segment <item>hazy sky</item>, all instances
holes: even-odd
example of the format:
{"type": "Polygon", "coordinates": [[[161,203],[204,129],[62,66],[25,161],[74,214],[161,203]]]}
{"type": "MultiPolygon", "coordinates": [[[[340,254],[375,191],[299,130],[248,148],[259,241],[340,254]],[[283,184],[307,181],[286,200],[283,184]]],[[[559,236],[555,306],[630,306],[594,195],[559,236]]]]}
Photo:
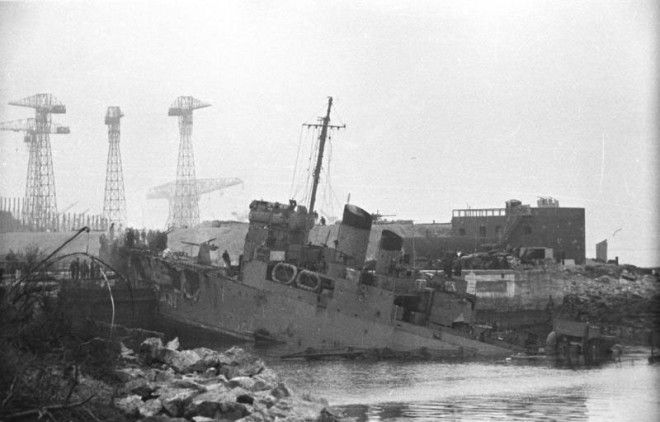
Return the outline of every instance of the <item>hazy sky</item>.
{"type": "MultiPolygon", "coordinates": [[[[587,256],[595,256],[595,242],[609,238],[611,255],[639,265],[660,265],[658,199],[658,12],[654,1],[453,2],[267,1],[207,3],[0,3],[0,121],[31,117],[31,110],[10,106],[6,102],[49,91],[67,105],[67,114],[55,118],[71,127],[71,134],[52,137],[58,208],[101,213],[102,209],[107,149],[106,106],[119,105],[123,111],[121,146],[130,224],[163,227],[167,217],[167,203],[144,199],[149,187],[175,179],[178,142],[177,121],[166,114],[169,106],[178,95],[192,95],[214,105],[195,112],[193,137],[198,177],[241,177],[246,184],[206,196],[200,201],[202,219],[226,219],[246,212],[250,200],[260,198],[285,202],[289,196],[301,125],[325,113],[327,95],[335,97],[334,122],[348,125],[331,139],[331,187],[339,201],[318,204],[325,213],[338,215],[349,192],[353,203],[366,209],[420,222],[450,221],[452,208],[501,207],[512,197],[535,205],[537,196],[555,196],[562,206],[586,207],[587,256]]],[[[0,132],[0,196],[23,196],[28,154],[19,133],[0,132]]]]}

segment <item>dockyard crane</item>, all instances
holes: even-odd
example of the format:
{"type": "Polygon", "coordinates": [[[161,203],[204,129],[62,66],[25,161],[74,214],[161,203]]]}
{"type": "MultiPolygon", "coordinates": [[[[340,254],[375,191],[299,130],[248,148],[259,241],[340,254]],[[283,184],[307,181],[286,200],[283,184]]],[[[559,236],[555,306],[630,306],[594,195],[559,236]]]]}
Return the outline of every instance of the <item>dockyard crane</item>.
{"type": "MultiPolygon", "coordinates": [[[[204,178],[204,179],[195,179],[196,188],[198,195],[200,195],[216,191],[229,187],[244,183],[240,178],[204,178]]],[[[170,200],[175,197],[176,185],[176,181],[172,181],[158,186],[152,187],[146,195],[147,199],[166,199],[170,200]]]]}
{"type": "Polygon", "coordinates": [[[107,158],[106,179],[104,195],[103,215],[107,220],[108,227],[114,223],[116,228],[126,225],[126,204],[122,164],[120,150],[120,120],[124,116],[119,106],[108,106],[105,118],[105,123],[108,127],[108,138],[109,146],[107,158]]]}
{"type": "Polygon", "coordinates": [[[24,223],[33,229],[54,229],[57,217],[57,206],[54,174],[50,141],[50,134],[70,134],[69,128],[52,122],[51,114],[66,114],[66,107],[52,95],[43,93],[31,96],[20,100],[9,102],[10,105],[31,108],[35,109],[35,117],[23,120],[1,123],[0,130],[5,130],[25,132],[24,140],[28,144],[29,150],[28,166],[26,182],[25,204],[23,208],[22,217],[24,223]]]}
{"type": "Polygon", "coordinates": [[[190,96],[179,96],[168,109],[168,116],[178,116],[180,138],[174,199],[170,202],[170,210],[168,220],[168,227],[193,227],[199,223],[199,193],[197,188],[192,140],[193,111],[200,108],[209,107],[211,104],[199,100],[190,96]]]}
{"type": "MultiPolygon", "coordinates": [[[[195,179],[196,190],[198,197],[204,194],[222,190],[229,187],[241,184],[242,186],[243,182],[240,178],[204,178],[202,179],[195,179]]],[[[147,192],[146,199],[167,199],[169,204],[170,209],[172,209],[172,202],[174,201],[176,189],[176,181],[172,181],[164,184],[153,187],[147,192]]]]}

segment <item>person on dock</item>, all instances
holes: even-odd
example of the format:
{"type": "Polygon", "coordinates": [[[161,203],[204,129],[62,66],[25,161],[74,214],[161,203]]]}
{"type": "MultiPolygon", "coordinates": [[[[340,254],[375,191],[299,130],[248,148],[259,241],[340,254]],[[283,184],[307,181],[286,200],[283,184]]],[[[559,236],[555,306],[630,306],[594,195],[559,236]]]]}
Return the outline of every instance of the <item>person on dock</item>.
{"type": "Polygon", "coordinates": [[[71,279],[73,280],[77,279],[78,275],[78,259],[70,261],[70,267],[69,265],[70,275],[71,279]]]}
{"type": "Polygon", "coordinates": [[[81,267],[81,278],[83,279],[87,279],[89,276],[89,266],[87,262],[87,260],[83,260],[81,267]]]}

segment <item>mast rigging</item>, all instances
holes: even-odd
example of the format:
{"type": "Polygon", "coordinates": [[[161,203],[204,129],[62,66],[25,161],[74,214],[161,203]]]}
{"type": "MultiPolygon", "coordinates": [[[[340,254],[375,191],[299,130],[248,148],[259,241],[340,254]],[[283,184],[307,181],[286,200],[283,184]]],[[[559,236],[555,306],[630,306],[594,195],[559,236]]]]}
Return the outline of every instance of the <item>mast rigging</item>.
{"type": "Polygon", "coordinates": [[[313,175],[313,181],[309,209],[309,214],[313,213],[315,204],[318,185],[322,166],[324,150],[328,132],[328,129],[342,129],[346,127],[346,125],[330,125],[330,114],[333,101],[333,97],[328,97],[328,104],[326,116],[320,119],[322,123],[312,124],[306,123],[302,125],[309,128],[321,128],[321,132],[319,138],[319,147],[316,164],[313,175]]]}

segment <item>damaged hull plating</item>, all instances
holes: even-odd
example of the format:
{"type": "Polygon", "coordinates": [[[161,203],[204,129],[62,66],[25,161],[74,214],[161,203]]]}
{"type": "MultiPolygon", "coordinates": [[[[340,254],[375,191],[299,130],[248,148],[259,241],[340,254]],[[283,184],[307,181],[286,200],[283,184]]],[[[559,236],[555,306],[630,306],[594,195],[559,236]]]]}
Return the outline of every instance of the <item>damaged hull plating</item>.
{"type": "Polygon", "coordinates": [[[509,355],[510,350],[462,336],[450,328],[437,326],[433,328],[396,320],[395,292],[334,277],[334,288],[330,296],[325,289],[319,293],[298,288],[267,279],[270,268],[266,262],[251,261],[244,267],[242,280],[227,275],[223,269],[143,254],[132,255],[132,267],[136,278],[156,283],[159,287],[159,314],[163,318],[246,340],[262,339],[284,344],[284,350],[299,351],[308,349],[325,350],[351,347],[356,348],[390,349],[394,351],[407,352],[423,350],[433,357],[495,357],[509,355]]]}

